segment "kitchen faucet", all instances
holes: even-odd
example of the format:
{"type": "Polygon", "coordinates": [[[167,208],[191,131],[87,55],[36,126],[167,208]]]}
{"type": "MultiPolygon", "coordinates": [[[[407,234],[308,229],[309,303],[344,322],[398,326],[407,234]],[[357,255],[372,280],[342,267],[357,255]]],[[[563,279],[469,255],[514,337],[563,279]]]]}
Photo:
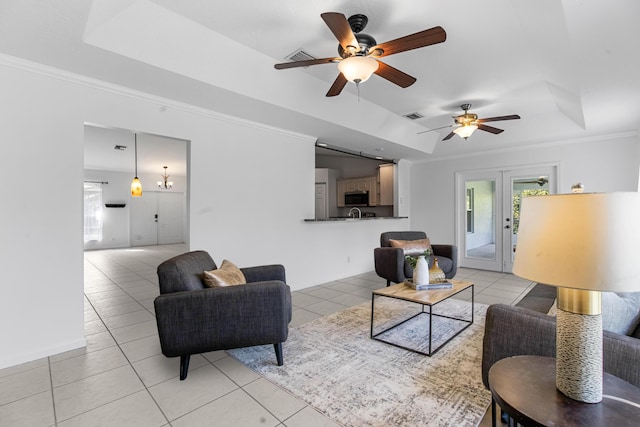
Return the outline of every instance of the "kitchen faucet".
{"type": "Polygon", "coordinates": [[[358,219],[361,219],[362,215],[362,213],[360,209],[356,207],[352,207],[349,212],[348,215],[349,217],[354,218],[355,218],[355,214],[354,210],[357,211],[358,215],[358,219]]]}

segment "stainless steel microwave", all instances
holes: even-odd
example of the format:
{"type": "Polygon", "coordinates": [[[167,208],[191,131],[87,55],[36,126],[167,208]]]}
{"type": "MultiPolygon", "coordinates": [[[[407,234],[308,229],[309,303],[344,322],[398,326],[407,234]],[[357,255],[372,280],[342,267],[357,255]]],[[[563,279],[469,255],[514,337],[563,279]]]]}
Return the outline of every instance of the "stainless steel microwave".
{"type": "Polygon", "coordinates": [[[344,200],[345,206],[369,206],[369,191],[359,191],[357,192],[349,192],[344,194],[344,200]]]}

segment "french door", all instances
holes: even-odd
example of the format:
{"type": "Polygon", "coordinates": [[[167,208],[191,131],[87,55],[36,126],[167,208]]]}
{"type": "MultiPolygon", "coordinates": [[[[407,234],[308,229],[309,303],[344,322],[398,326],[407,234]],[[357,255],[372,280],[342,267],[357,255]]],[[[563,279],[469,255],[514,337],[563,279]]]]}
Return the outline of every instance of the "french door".
{"type": "Polygon", "coordinates": [[[456,240],[459,251],[459,266],[464,267],[503,272],[511,272],[516,248],[521,198],[536,195],[554,194],[557,190],[557,165],[540,165],[527,167],[460,172],[456,173],[456,240]]]}

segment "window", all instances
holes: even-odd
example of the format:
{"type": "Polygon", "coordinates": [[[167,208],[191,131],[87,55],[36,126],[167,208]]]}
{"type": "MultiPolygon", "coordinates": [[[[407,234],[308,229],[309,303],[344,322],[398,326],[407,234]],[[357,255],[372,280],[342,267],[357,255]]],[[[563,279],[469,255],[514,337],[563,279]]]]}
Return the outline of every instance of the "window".
{"type": "Polygon", "coordinates": [[[474,233],[474,188],[466,188],[466,229],[467,233],[474,233]]]}
{"type": "Polygon", "coordinates": [[[102,205],[102,184],[98,183],[84,182],[84,242],[93,241],[101,241],[103,237],[102,205]]]}

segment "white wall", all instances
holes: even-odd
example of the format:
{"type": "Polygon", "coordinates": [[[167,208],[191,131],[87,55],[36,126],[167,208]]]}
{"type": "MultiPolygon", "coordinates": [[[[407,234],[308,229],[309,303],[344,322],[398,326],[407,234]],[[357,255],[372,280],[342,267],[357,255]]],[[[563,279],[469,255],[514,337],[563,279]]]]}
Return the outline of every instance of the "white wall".
{"type": "Polygon", "coordinates": [[[411,169],[411,206],[412,228],[426,231],[434,243],[455,243],[455,173],[462,171],[559,162],[559,193],[568,193],[573,183],[582,182],[587,192],[638,191],[638,173],[640,161],[640,139],[636,133],[632,134],[615,135],[596,140],[574,141],[559,141],[554,144],[546,144],[520,150],[444,160],[413,165],[411,169]]]}
{"type": "Polygon", "coordinates": [[[314,217],[314,138],[265,127],[57,71],[18,59],[1,57],[0,65],[0,115],[6,119],[0,129],[5,157],[4,168],[6,174],[20,179],[20,185],[3,186],[0,257],[3,261],[3,279],[0,285],[0,368],[71,349],[83,345],[83,127],[86,122],[191,141],[188,159],[190,170],[189,195],[190,249],[207,249],[217,261],[227,258],[242,266],[270,263],[285,264],[289,286],[297,289],[373,270],[373,248],[379,245],[379,236],[382,231],[408,229],[408,219],[331,223],[305,223],[302,219],[314,217]]]}

